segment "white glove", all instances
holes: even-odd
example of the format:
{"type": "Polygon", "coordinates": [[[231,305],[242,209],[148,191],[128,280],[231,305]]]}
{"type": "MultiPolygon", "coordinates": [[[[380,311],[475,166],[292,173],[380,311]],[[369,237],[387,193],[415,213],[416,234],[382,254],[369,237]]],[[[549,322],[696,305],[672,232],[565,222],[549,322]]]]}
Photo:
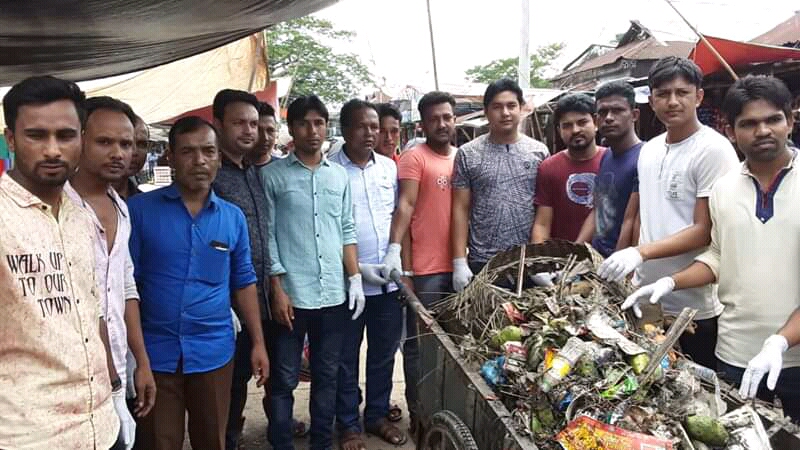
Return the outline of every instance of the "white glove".
{"type": "Polygon", "coordinates": [[[536,286],[545,287],[550,287],[554,286],[554,280],[557,275],[555,272],[542,272],[534,274],[531,278],[536,286]]]}
{"type": "Polygon", "coordinates": [[[457,292],[461,292],[469,283],[473,279],[473,274],[469,267],[465,257],[461,257],[453,259],[453,274],[452,279],[454,290],[457,292]]]}
{"type": "Polygon", "coordinates": [[[629,247],[614,253],[602,262],[598,270],[598,275],[608,281],[620,281],[633,271],[642,265],[643,259],[638,250],[634,247],[629,247]]]}
{"type": "Polygon", "coordinates": [[[379,264],[359,263],[359,270],[363,278],[363,280],[369,283],[377,285],[383,285],[388,283],[388,280],[382,275],[382,271],[385,271],[386,265],[384,264],[379,264]]]}
{"type": "Polygon", "coordinates": [[[349,289],[348,293],[349,297],[349,310],[355,310],[351,320],[355,320],[360,316],[364,309],[365,305],[365,296],[363,291],[362,278],[362,274],[356,274],[349,277],[349,289]]]}
{"type": "Polygon", "coordinates": [[[744,398],[751,398],[755,397],[760,383],[764,375],[768,373],[767,384],[768,389],[774,390],[782,368],[782,355],[788,348],[788,343],[785,337],[780,335],[773,335],[765,340],[761,350],[755,357],[750,360],[741,380],[739,391],[740,396],[744,398]]]}
{"type": "Polygon", "coordinates": [[[398,243],[391,243],[388,247],[382,263],[385,266],[382,270],[383,274],[383,278],[387,280],[391,279],[391,275],[392,271],[397,270],[401,275],[403,272],[401,254],[401,245],[398,243]]]}
{"type": "Polygon", "coordinates": [[[649,302],[654,305],[659,301],[661,297],[670,293],[675,289],[675,280],[671,277],[664,277],[659,279],[654,283],[641,287],[632,294],[628,296],[622,305],[623,310],[633,307],[633,310],[637,318],[642,318],[642,313],[639,304],[642,298],[649,296],[649,302]]]}
{"type": "Polygon", "coordinates": [[[112,392],[112,398],[115,410],[120,420],[122,439],[126,450],[130,450],[133,448],[135,436],[136,424],[127,407],[125,396],[125,390],[119,389],[116,391],[112,392]]]}
{"type": "Polygon", "coordinates": [[[232,307],[231,309],[231,313],[233,326],[235,334],[236,335],[242,331],[242,326],[240,320],[232,307]]]}

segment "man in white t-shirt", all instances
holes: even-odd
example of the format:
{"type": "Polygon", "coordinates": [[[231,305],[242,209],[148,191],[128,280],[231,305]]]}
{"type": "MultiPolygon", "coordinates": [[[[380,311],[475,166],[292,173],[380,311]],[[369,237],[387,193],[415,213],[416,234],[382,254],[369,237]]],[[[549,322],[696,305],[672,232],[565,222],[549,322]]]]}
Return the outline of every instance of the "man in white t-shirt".
{"type": "MultiPolygon", "coordinates": [[[[713,184],[723,175],[737,166],[736,152],[724,136],[699,122],[696,109],[703,100],[702,73],[697,65],[685,58],[667,57],[656,63],[650,71],[648,82],[651,90],[650,104],[659,120],[665,125],[667,131],[646,143],[641,150],[637,168],[639,175],[639,193],[632,195],[630,207],[638,207],[641,225],[639,246],[627,248],[614,253],[599,268],[600,275],[609,280],[620,280],[635,270],[644,285],[688,267],[695,258],[705,250],[710,241],[711,222],[708,205],[713,184]]],[[[665,315],[677,315],[685,307],[697,309],[694,331],[685,333],[680,339],[681,349],[698,363],[711,368],[717,367],[714,353],[717,337],[717,318],[723,310],[712,285],[667,294],[661,301],[665,315]]]]}
{"type": "Polygon", "coordinates": [[[717,370],[731,383],[742,385],[741,392],[746,396],[758,396],[770,402],[776,394],[782,401],[784,412],[796,421],[800,421],[800,347],[789,350],[791,334],[773,334],[780,323],[800,306],[800,259],[800,209],[796,208],[796,200],[800,194],[800,173],[794,169],[799,151],[789,146],[788,136],[793,124],[791,116],[791,95],[785,84],[776,78],[760,76],[743,78],[735,83],[726,95],[722,106],[730,125],[725,128],[730,140],[736,143],[746,158],[741,166],[720,178],[713,187],[709,201],[712,224],[711,245],[686,269],[641,288],[627,299],[623,307],[638,307],[638,303],[649,296],[651,304],[679,289],[695,288],[719,282],[719,299],[725,308],[719,318],[719,336],[716,344],[717,370]],[[765,372],[770,372],[767,385],[774,394],[759,386],[765,372]]]}

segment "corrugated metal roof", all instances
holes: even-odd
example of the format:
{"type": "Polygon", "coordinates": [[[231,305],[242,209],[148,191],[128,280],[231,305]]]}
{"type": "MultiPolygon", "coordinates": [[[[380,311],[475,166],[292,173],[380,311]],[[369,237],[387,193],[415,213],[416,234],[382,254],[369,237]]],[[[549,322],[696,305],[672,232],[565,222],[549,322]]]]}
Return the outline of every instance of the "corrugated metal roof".
{"type": "Polygon", "coordinates": [[[656,60],[668,56],[688,56],[695,44],[693,42],[677,41],[670,41],[662,42],[653,37],[647,39],[635,42],[608,52],[597,57],[589,60],[582,64],[558,75],[555,79],[560,79],[573,74],[582,72],[611,64],[622,58],[632,60],[656,60]]]}

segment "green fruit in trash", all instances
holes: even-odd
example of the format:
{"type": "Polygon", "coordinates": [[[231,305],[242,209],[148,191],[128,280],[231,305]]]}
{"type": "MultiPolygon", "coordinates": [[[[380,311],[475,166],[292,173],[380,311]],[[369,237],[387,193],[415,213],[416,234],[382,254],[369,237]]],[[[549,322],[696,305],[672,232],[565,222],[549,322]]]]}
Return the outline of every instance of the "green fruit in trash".
{"type": "Polygon", "coordinates": [[[536,415],[542,426],[548,428],[552,428],[556,422],[552,409],[548,407],[544,407],[536,411],[536,415]]]}
{"type": "Polygon", "coordinates": [[[543,427],[536,415],[532,414],[531,417],[530,424],[530,428],[531,432],[535,433],[539,433],[543,432],[543,427]]]}
{"type": "Polygon", "coordinates": [[[635,374],[638,375],[642,373],[648,364],[650,360],[649,356],[645,353],[641,353],[631,358],[630,364],[635,374]]]}
{"type": "Polygon", "coordinates": [[[727,430],[722,425],[719,421],[711,417],[695,415],[691,416],[686,419],[686,430],[690,437],[694,439],[702,442],[712,447],[720,447],[725,445],[729,437],[727,430]]]}
{"type": "Polygon", "coordinates": [[[499,332],[492,338],[492,343],[495,347],[500,348],[505,342],[512,341],[522,341],[522,331],[520,327],[509,325],[504,328],[499,332]]]}
{"type": "Polygon", "coordinates": [[[599,372],[598,374],[597,368],[594,362],[588,358],[582,357],[579,361],[576,368],[578,373],[581,377],[588,378],[595,378],[599,377],[599,372]]]}

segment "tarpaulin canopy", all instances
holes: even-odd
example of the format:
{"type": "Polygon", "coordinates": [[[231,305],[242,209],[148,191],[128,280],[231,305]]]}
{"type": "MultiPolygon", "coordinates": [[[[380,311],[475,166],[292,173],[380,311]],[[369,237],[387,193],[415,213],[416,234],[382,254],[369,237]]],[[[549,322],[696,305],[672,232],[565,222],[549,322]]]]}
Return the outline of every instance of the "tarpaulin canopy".
{"type": "MultiPolygon", "coordinates": [[[[800,60],[800,49],[796,49],[736,41],[708,36],[704,36],[708,41],[731,67],[735,68],[752,64],[777,62],[789,60],[800,60]]],[[[710,74],[723,70],[723,66],[705,43],[699,40],[689,57],[699,65],[705,75],[710,74]]]]}
{"type": "Polygon", "coordinates": [[[273,24],[307,15],[331,4],[337,0],[27,0],[6,2],[0,8],[0,86],[7,86],[31,75],[50,74],[77,81],[101,78],[146,69],[201,53],[237,40],[273,24]]]}
{"type": "MultiPolygon", "coordinates": [[[[212,106],[210,103],[209,105],[189,111],[188,111],[177,116],[161,122],[161,124],[170,125],[182,117],[193,116],[198,116],[209,122],[213,122],[213,115],[212,106]]],[[[278,101],[278,87],[276,82],[272,81],[268,87],[262,90],[254,92],[252,93],[262,102],[270,103],[277,111],[278,101]]]]}

